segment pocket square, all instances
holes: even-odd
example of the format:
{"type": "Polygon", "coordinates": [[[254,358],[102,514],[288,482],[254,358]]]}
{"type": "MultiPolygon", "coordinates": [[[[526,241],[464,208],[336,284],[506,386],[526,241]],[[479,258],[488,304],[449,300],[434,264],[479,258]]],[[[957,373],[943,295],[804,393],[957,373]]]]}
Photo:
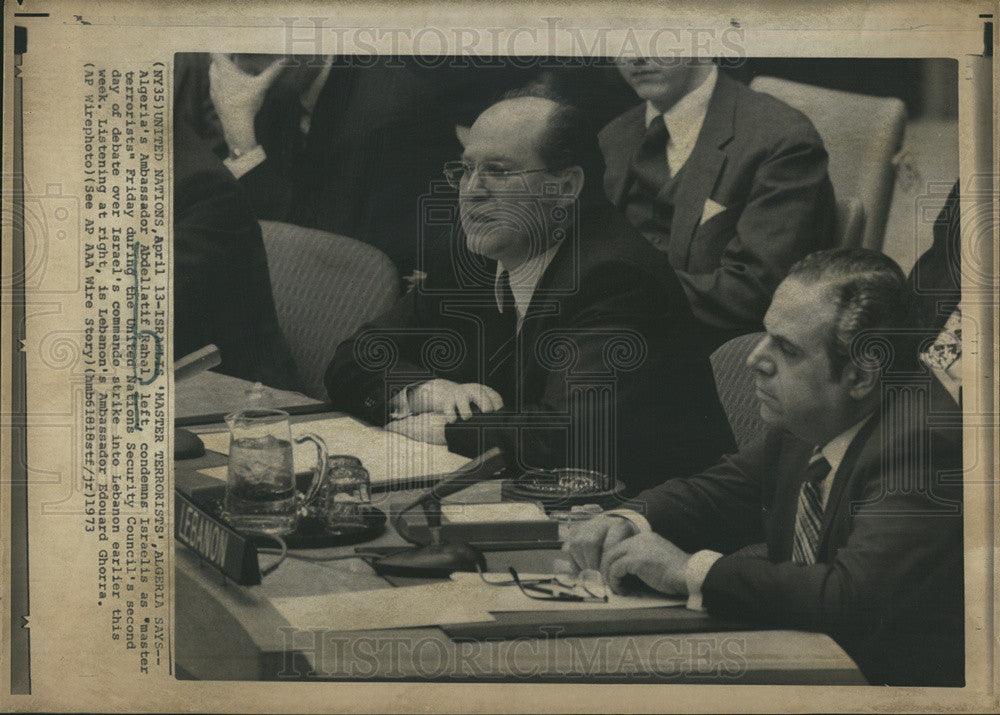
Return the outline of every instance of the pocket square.
{"type": "Polygon", "coordinates": [[[699,225],[703,224],[715,216],[727,210],[727,208],[709,198],[705,201],[699,225]]]}

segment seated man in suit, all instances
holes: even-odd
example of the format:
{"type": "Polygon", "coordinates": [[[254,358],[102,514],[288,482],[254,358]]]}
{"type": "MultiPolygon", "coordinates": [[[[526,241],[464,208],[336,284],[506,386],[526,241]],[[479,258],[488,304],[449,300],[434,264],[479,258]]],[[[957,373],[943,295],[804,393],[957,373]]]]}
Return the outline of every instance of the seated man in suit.
{"type": "Polygon", "coordinates": [[[694,476],[670,480],[637,496],[631,509],[602,515],[574,529],[564,546],[580,568],[600,568],[614,591],[643,583],[661,592],[689,596],[688,608],[706,608],[712,616],[760,622],[774,627],[826,631],[846,650],[872,684],[959,685],[963,682],[963,557],[960,431],[929,429],[921,395],[929,399],[931,413],[950,400],[937,381],[924,374],[903,388],[896,377],[885,383],[879,374],[914,375],[915,351],[894,354],[892,365],[879,365],[879,350],[886,357],[884,334],[872,333],[907,326],[911,308],[903,275],[890,258],[866,249],[835,249],[810,255],[797,264],[779,286],[765,318],[767,333],[746,360],[754,374],[761,415],[771,428],[759,443],[694,476]]]}
{"type": "Polygon", "coordinates": [[[651,243],[668,255],[697,317],[706,327],[710,342],[718,344],[738,334],[757,331],[774,290],[794,262],[810,252],[832,246],[835,211],[833,191],[827,173],[827,155],[819,136],[806,116],[768,95],[754,92],[719,71],[711,61],[660,58],[621,61],[619,71],[644,102],[621,115],[601,130],[600,138],[607,165],[605,185],[608,196],[651,243]]]}
{"type": "Polygon", "coordinates": [[[664,465],[706,465],[732,447],[732,436],[719,402],[707,357],[689,344],[694,321],[681,289],[663,256],[644,241],[605,200],[598,180],[604,169],[596,134],[578,109],[543,96],[508,97],[482,112],[464,138],[463,160],[447,164],[446,173],[458,193],[457,211],[452,194],[428,213],[447,215],[445,235],[424,240],[426,279],[390,312],[338,347],[327,374],[327,389],[335,407],[388,428],[471,457],[497,445],[505,451],[509,465],[523,469],[571,466],[594,469],[622,478],[634,491],[644,486],[637,478],[657,474],[664,465]]]}

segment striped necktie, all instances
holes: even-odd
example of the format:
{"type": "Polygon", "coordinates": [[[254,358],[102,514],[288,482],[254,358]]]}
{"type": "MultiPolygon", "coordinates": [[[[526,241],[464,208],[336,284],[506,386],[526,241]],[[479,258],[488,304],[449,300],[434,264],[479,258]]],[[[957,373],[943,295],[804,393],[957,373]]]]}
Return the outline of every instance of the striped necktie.
{"type": "Polygon", "coordinates": [[[824,510],[822,495],[823,482],[830,472],[830,465],[816,447],[806,470],[806,478],[801,488],[795,527],[792,557],[793,564],[810,565],[815,564],[824,510]]]}

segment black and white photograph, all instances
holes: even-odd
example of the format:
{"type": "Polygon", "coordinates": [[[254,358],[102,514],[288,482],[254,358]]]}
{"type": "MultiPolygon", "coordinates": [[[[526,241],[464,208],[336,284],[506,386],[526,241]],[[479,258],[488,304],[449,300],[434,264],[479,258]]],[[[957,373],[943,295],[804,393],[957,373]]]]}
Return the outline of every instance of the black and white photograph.
{"type": "Polygon", "coordinates": [[[998,235],[995,3],[973,0],[698,3],[345,2],[21,0],[4,5],[0,401],[1,707],[12,712],[997,712],[996,492],[998,235]]]}
{"type": "MultiPolygon", "coordinates": [[[[176,416],[209,441],[176,461],[176,487],[258,547],[253,585],[224,585],[189,552],[177,554],[178,676],[206,678],[923,685],[960,687],[964,681],[957,61],[944,59],[593,57],[280,56],[219,53],[176,54],[174,120],[175,362],[212,345],[214,368],[177,385],[192,400],[176,416]],[[940,189],[914,215],[914,193],[930,183],[940,189]],[[419,468],[434,461],[458,467],[429,475],[419,468]]],[[[201,558],[219,548],[194,516],[181,536],[201,558]]]]}

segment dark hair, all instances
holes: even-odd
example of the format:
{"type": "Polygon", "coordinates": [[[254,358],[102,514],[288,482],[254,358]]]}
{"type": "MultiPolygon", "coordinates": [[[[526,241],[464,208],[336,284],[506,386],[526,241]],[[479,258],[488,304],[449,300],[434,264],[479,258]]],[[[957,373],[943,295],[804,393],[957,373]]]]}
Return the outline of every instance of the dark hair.
{"type": "Polygon", "coordinates": [[[882,344],[869,350],[861,350],[866,362],[876,358],[885,368],[887,351],[893,360],[902,359],[897,366],[910,365],[909,357],[915,358],[915,349],[906,330],[913,328],[913,311],[904,273],[894,261],[880,252],[859,248],[838,248],[811,253],[791,267],[789,277],[805,282],[826,284],[837,309],[827,340],[827,348],[833,377],[839,376],[852,357],[852,345],[861,332],[885,330],[878,338],[882,344]]]}
{"type": "Polygon", "coordinates": [[[555,104],[546,128],[536,149],[540,157],[549,169],[558,170],[574,166],[582,167],[584,175],[584,185],[580,199],[584,201],[604,198],[603,183],[605,164],[598,140],[597,130],[586,113],[576,106],[570,103],[560,94],[544,84],[536,82],[525,87],[507,91],[499,101],[521,98],[537,98],[549,100],[555,104]]]}

